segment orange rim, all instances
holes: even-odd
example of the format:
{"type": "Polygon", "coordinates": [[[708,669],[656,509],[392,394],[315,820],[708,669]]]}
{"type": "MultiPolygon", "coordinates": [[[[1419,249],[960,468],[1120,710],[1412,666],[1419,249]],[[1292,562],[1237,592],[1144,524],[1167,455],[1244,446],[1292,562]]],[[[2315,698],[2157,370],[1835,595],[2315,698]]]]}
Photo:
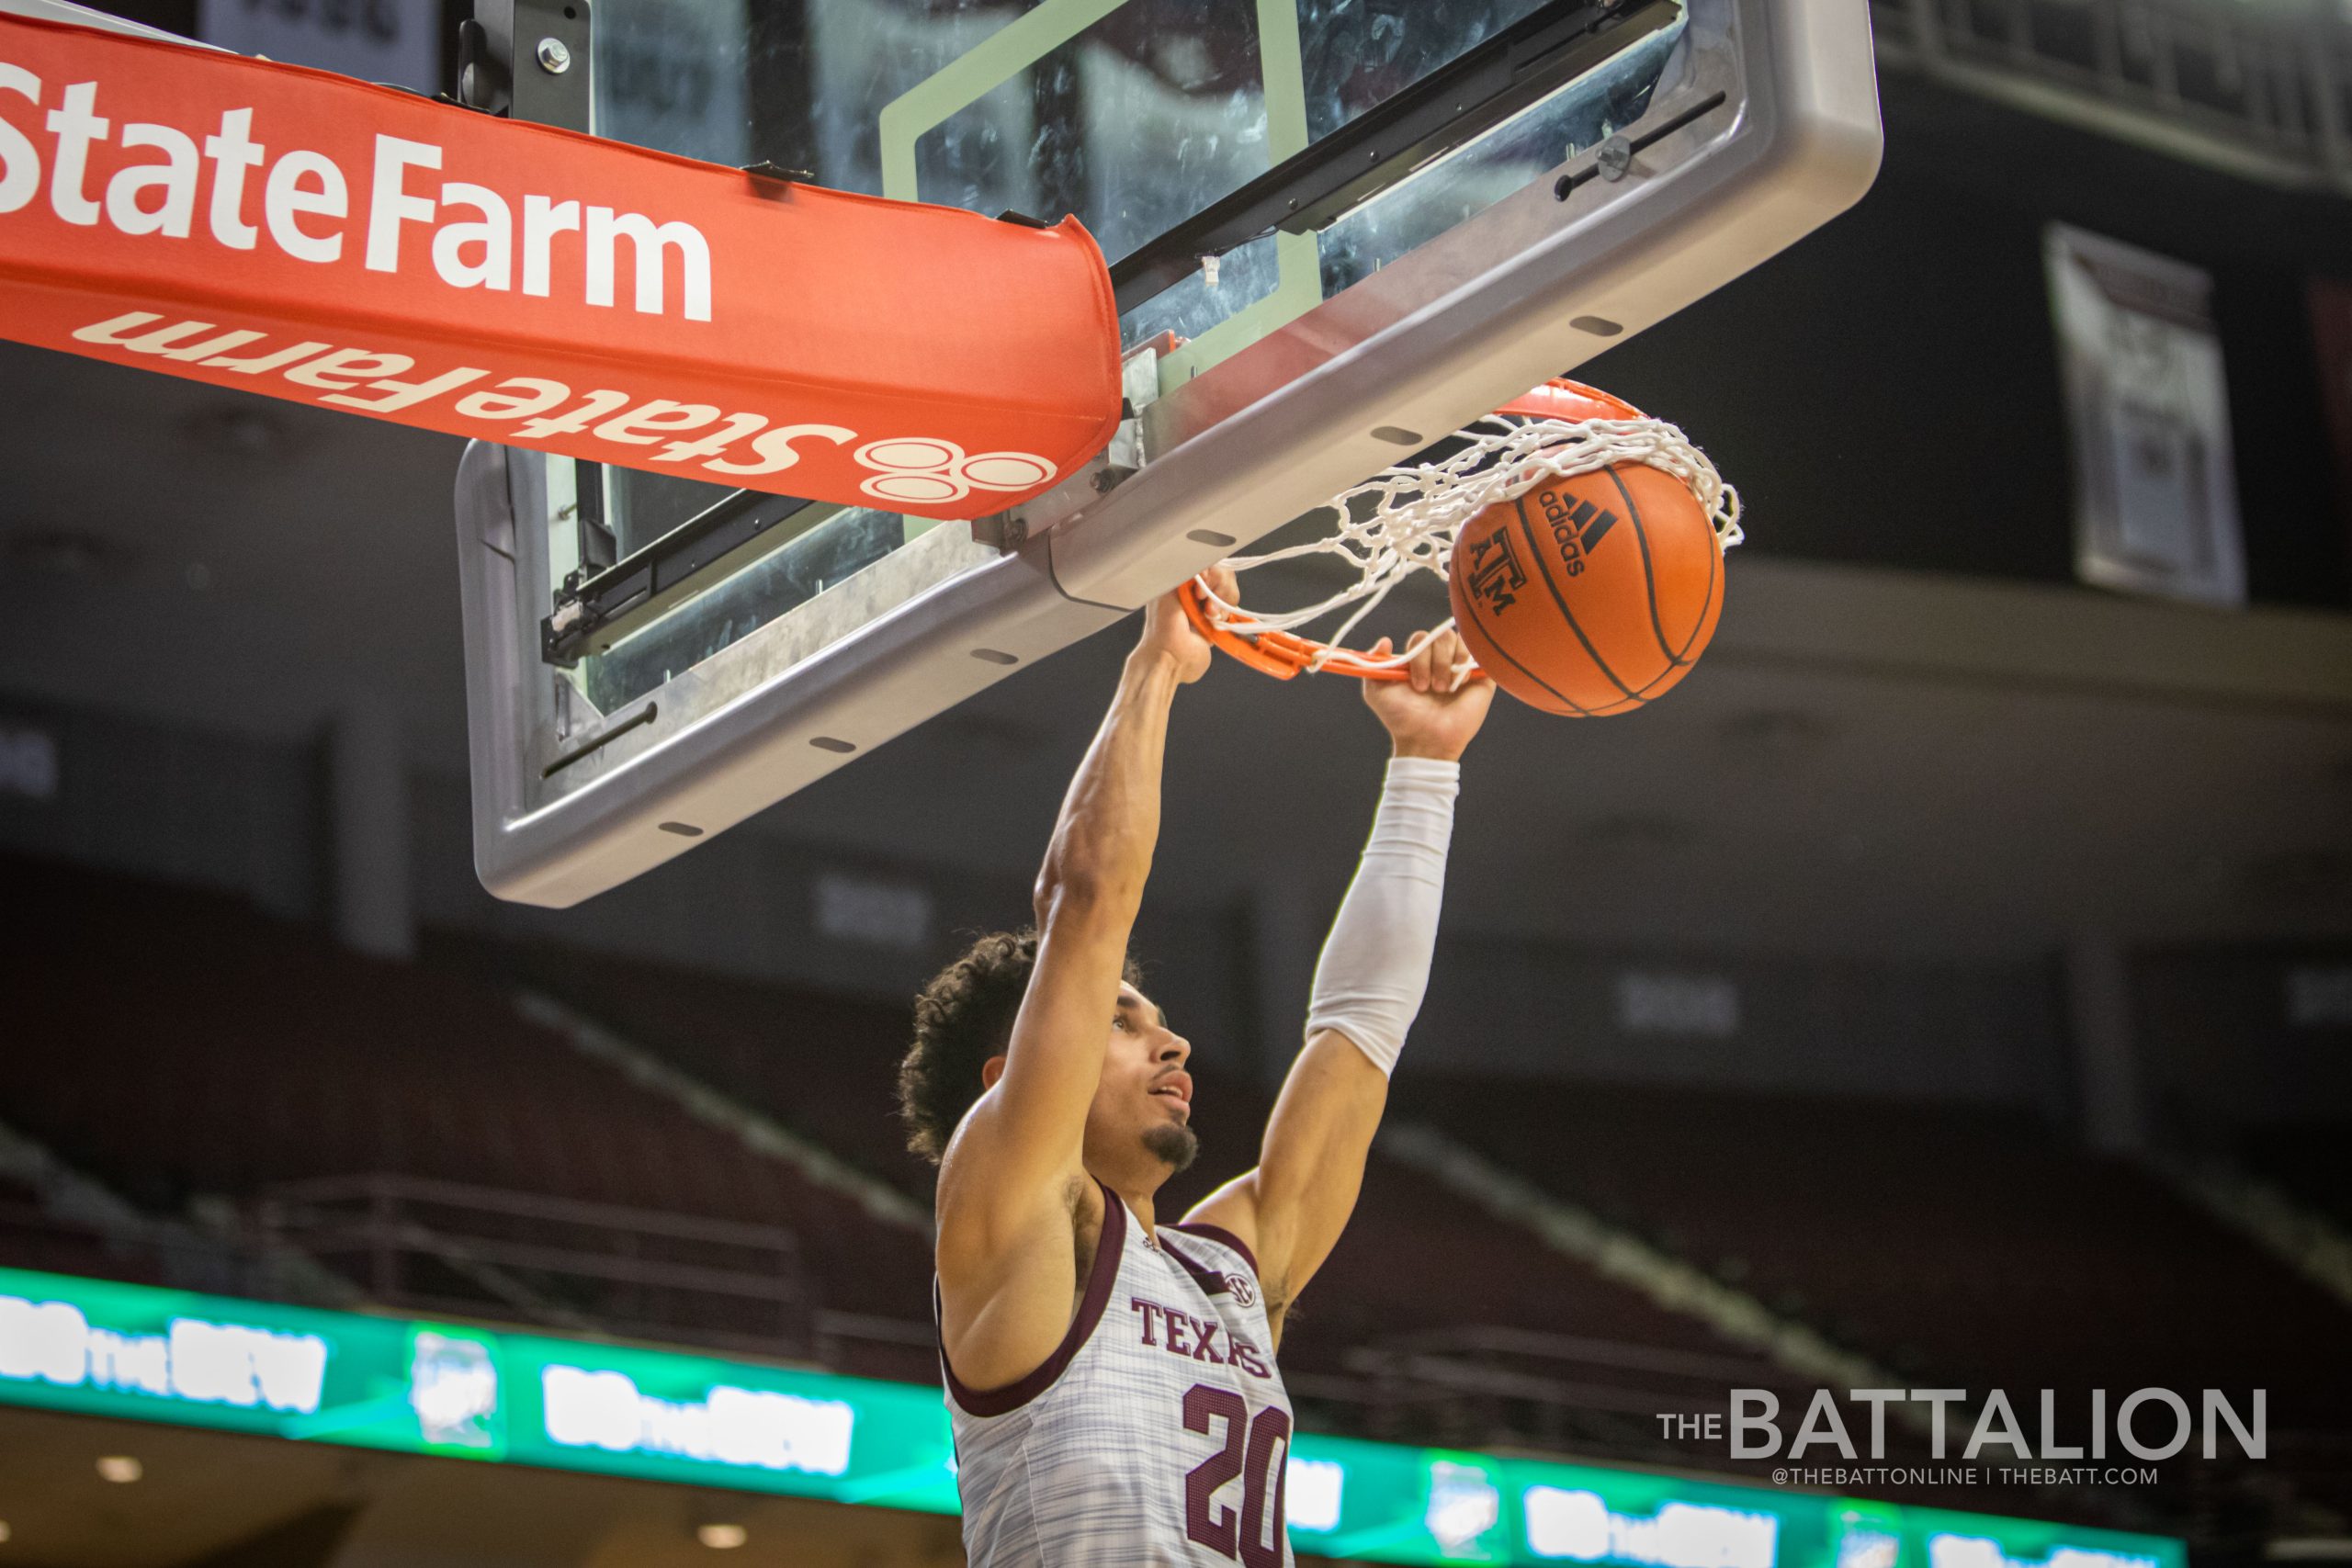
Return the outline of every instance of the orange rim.
{"type": "Polygon", "coordinates": [[[1583,384],[1563,378],[1550,380],[1496,411],[1498,414],[1518,417],[1554,419],[1567,423],[1581,423],[1597,420],[1635,420],[1646,418],[1638,409],[1610,394],[1583,384]]]}
{"type": "MultiPolygon", "coordinates": [[[[1199,578],[1188,580],[1178,591],[1182,609],[1196,629],[1216,648],[1253,669],[1283,681],[1310,671],[1369,680],[1403,681],[1410,678],[1405,667],[1368,664],[1363,656],[1284,631],[1264,629],[1244,614],[1222,619],[1208,604],[1199,578]],[[1328,654],[1317,671],[1314,660],[1328,654]]],[[[1574,422],[1644,419],[1639,410],[1607,393],[1564,378],[1546,382],[1497,411],[1498,414],[1574,422]]]]}
{"type": "Polygon", "coordinates": [[[1223,620],[1208,604],[1198,577],[1187,581],[1178,591],[1180,604],[1188,619],[1212,645],[1250,667],[1281,680],[1290,680],[1304,671],[1335,674],[1368,680],[1398,682],[1410,678],[1405,667],[1372,664],[1349,650],[1330,650],[1328,644],[1279,630],[1253,629],[1258,624],[1245,616],[1223,620]],[[1331,656],[1316,671],[1313,661],[1329,652],[1331,656]]]}

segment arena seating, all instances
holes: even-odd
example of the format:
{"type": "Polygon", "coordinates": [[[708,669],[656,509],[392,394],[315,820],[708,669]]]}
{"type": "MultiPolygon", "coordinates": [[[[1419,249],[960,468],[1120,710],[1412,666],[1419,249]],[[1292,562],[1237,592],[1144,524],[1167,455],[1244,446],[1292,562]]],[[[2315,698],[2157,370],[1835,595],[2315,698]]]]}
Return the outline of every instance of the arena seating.
{"type": "MultiPolygon", "coordinates": [[[[1523,1230],[1469,1207],[1406,1165],[1374,1155],[1354,1223],[1292,1317],[1283,1350],[1286,1377],[1321,1426],[1426,1441],[1536,1441],[1670,1463],[1690,1459],[1660,1441],[1658,1411],[1719,1406],[1725,1386],[1781,1386],[1787,1376],[1701,1325],[1534,1243],[1523,1230]]],[[[426,960],[495,985],[538,987],[899,1189],[929,1201],[931,1168],[908,1152],[889,1106],[893,1068],[909,1038],[905,1007],[782,992],[770,986],[566,950],[493,943],[446,934],[427,942],[426,960]]],[[[1272,1098],[1244,1076],[1218,1072],[1206,1050],[1193,1061],[1201,1156],[1164,1190],[1161,1213],[1176,1215],[1252,1162],[1272,1098]]]]}
{"type": "Polygon", "coordinates": [[[2092,1388],[2109,1389],[2110,1404],[2137,1388],[2268,1390],[2268,1417],[2281,1465],[2308,1454],[2321,1490],[2339,1504],[2352,1434],[2352,1315],[2342,1303],[2134,1166],[2086,1154],[2070,1134],[2022,1111],[1494,1078],[1416,1079],[1409,1092],[1430,1115],[1536,1184],[1606,1215],[1912,1378],[1973,1389],[2055,1390],[2079,1425],[2092,1388]]]}
{"type": "MultiPolygon", "coordinates": [[[[1282,1349],[1285,1377],[1307,1420],[1319,1428],[1417,1442],[1532,1445],[1631,1461],[1688,1466],[1693,1453],[1661,1435],[1658,1413],[1720,1408],[1727,1387],[1795,1388],[1791,1375],[1687,1315],[1668,1310],[1441,1189],[1418,1170],[1375,1153],[1353,1223],[1291,1317],[1282,1349]]],[[[909,1038],[904,1006],[817,997],[737,979],[559,949],[497,944],[446,933],[426,944],[426,961],[498,986],[528,986],[552,996],[904,1191],[929,1199],[931,1168],[907,1152],[889,1104],[894,1066],[909,1038]]],[[[1201,1156],[1163,1191],[1160,1212],[1173,1216],[1251,1164],[1272,1097],[1245,1076],[1218,1071],[1208,1049],[1193,1062],[1201,1156]]],[[[1943,1486],[1904,1491],[1915,1500],[1951,1506],[2005,1507],[1996,1493],[1943,1486]]],[[[2100,1499],[2053,1498],[2045,1511],[2117,1523],[2100,1499]]],[[[1892,1457],[1925,1461],[1924,1446],[1898,1431],[1892,1457]]],[[[1408,1083],[1398,1102],[1418,1115],[1419,1089],[1408,1083]]]]}
{"type": "Polygon", "coordinates": [[[423,957],[429,966],[468,976],[503,991],[540,990],[673,1063],[701,1081],[827,1147],[832,1154],[928,1205],[933,1175],[929,1166],[908,1150],[893,1105],[894,1066],[910,1042],[908,1007],[776,988],[727,976],[634,963],[574,949],[493,942],[470,936],[427,932],[423,957]]]}
{"type": "Polygon", "coordinates": [[[167,1235],[135,1224],[118,1234],[85,1219],[58,1213],[31,1179],[0,1174],[0,1265],[49,1272],[197,1288],[235,1275],[235,1261],[201,1250],[192,1234],[167,1235]]]}
{"type": "MultiPolygon", "coordinates": [[[[695,972],[438,934],[413,964],[365,959],[223,896],[9,861],[11,889],[48,914],[5,959],[30,1050],[0,1051],[0,1117],[157,1214],[214,1194],[258,1213],[288,1184],[388,1177],[790,1231],[820,1316],[889,1330],[821,1338],[816,1350],[842,1370],[919,1380],[936,1375],[922,1322],[930,1277],[925,1238],[736,1141],[523,1016],[516,995],[540,992],[912,1197],[928,1196],[930,1171],[901,1148],[889,1094],[907,1021],[899,1006],[806,996],[695,972]]],[[[2273,1427],[2332,1435],[2351,1384],[2342,1309],[2133,1169],[2091,1159],[2026,1117],[1988,1111],[1407,1075],[1397,1100],[1491,1158],[1898,1370],[1945,1386],[2269,1388],[2273,1427]]],[[[1318,1427],[1424,1442],[1534,1444],[1635,1462],[1693,1462],[1658,1432],[1659,1412],[1720,1406],[1726,1387],[1792,1385],[1765,1360],[1376,1153],[1354,1224],[1293,1315],[1283,1359],[1309,1419],[1318,1427]]],[[[1171,1214],[1250,1162],[1270,1102],[1263,1088],[1203,1064],[1197,1073],[1203,1157],[1165,1196],[1171,1214]]],[[[0,1260],[137,1278],[136,1265],[86,1242],[63,1253],[0,1218],[0,1260]]],[[[2060,1498],[2037,1506],[2098,1518],[2099,1506],[2060,1498]]],[[[0,1215],[29,1213],[26,1194],[0,1192],[0,1215]]],[[[2000,1507],[1997,1497],[1926,1499],[2000,1507]]]]}
{"type": "Polygon", "coordinates": [[[0,1175],[0,1263],[10,1267],[78,1275],[145,1280],[153,1274],[147,1259],[107,1246],[106,1239],[84,1227],[64,1224],[44,1212],[35,1190],[27,1183],[0,1175]]]}
{"type": "MultiPolygon", "coordinates": [[[[920,1235],[871,1225],[851,1202],[708,1131],[682,1111],[520,1018],[507,996],[444,969],[369,960],[338,949],[316,931],[273,920],[226,897],[131,882],[31,862],[8,863],[11,893],[45,916],[20,934],[6,956],[22,1033],[39,1048],[0,1052],[0,1115],[151,1211],[175,1213],[201,1194],[253,1202],[274,1184],[324,1177],[406,1176],[679,1214],[786,1225],[795,1232],[821,1309],[884,1319],[917,1318],[929,1284],[928,1251],[920,1235]]],[[[931,1359],[918,1346],[851,1345],[848,1370],[921,1377],[931,1359]]]]}
{"type": "MultiPolygon", "coordinates": [[[[213,1193],[258,1208],[287,1182],[398,1176],[687,1215],[785,1224],[796,1233],[821,1308],[919,1327],[929,1290],[924,1242],[757,1156],[522,1018],[511,1000],[525,987],[551,996],[910,1194],[928,1198],[930,1170],[905,1151],[889,1105],[893,1069],[907,1035],[904,1011],[600,957],[438,936],[417,965],[372,962],[221,897],[25,863],[9,868],[53,916],[8,962],[40,977],[28,1023],[52,1046],[0,1062],[0,1108],[62,1155],[162,1213],[213,1193]],[[104,953],[145,953],[136,987],[107,985],[104,953]]],[[[1765,1380],[1767,1370],[1710,1333],[1448,1199],[1404,1167],[1375,1159],[1363,1216],[1301,1309],[1285,1359],[1333,1422],[1367,1430],[1428,1432],[1443,1410],[1480,1409],[1485,1427],[1447,1431],[1467,1442],[1511,1430],[1626,1448],[1655,1429],[1651,1413],[1691,1395],[1690,1369],[1765,1380]],[[1425,1374],[1433,1364],[1460,1371],[1474,1356],[1500,1392],[1480,1403],[1437,1399],[1425,1374]],[[1513,1328],[1559,1341],[1510,1357],[1460,1342],[1462,1329],[1513,1328]],[[1555,1375],[1527,1376],[1531,1358],[1555,1375]]],[[[1270,1102],[1254,1086],[1204,1072],[1204,1157],[1170,1199],[1173,1211],[1248,1162],[1270,1102]]],[[[929,1354],[916,1345],[851,1340],[837,1348],[845,1369],[911,1378],[933,1375],[929,1354]]]]}
{"type": "MultiPolygon", "coordinates": [[[[500,947],[445,937],[428,945],[428,961],[541,987],[779,1122],[809,1134],[879,1178],[928,1201],[932,1170],[909,1152],[890,1107],[891,1075],[909,1037],[905,1008],[780,991],[772,987],[556,949],[500,947]]],[[[1404,1167],[1375,1158],[1358,1227],[1342,1245],[1301,1321],[1329,1325],[1336,1343],[1363,1342],[1340,1301],[1362,1303],[1362,1315],[1387,1333],[1463,1322],[1461,1305],[1434,1292],[1414,1296],[1408,1280],[1389,1280],[1396,1255],[1424,1259],[1417,1268],[1432,1277],[1493,1278],[1479,1298],[1491,1321],[1555,1328],[1567,1322],[1585,1334],[1720,1354],[1725,1348],[1709,1333],[1568,1265],[1551,1269],[1546,1253],[1529,1269],[1527,1238],[1516,1230],[1463,1209],[1404,1167]]],[[[1255,1084],[1195,1061],[1202,1156],[1168,1189],[1163,1213],[1179,1213],[1219,1181],[1254,1163],[1254,1143],[1272,1101],[1255,1084]]]]}

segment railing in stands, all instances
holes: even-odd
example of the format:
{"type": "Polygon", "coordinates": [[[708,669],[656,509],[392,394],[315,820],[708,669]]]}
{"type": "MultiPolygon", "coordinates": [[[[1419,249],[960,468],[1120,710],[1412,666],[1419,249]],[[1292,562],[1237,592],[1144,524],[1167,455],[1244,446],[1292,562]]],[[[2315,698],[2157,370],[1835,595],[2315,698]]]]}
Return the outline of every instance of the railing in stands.
{"type": "Polygon", "coordinates": [[[571,1332],[688,1341],[794,1359],[816,1356],[820,1329],[796,1235],[786,1228],[548,1197],[406,1176],[370,1174],[283,1184],[264,1190],[249,1207],[250,1220],[268,1244],[301,1251],[351,1276],[380,1304],[518,1320],[571,1332]]]}
{"type": "Polygon", "coordinates": [[[1871,0],[1881,63],[1918,73],[2005,102],[2246,177],[2352,195],[2352,29],[2320,7],[2244,7],[2209,0],[1871,0]]]}

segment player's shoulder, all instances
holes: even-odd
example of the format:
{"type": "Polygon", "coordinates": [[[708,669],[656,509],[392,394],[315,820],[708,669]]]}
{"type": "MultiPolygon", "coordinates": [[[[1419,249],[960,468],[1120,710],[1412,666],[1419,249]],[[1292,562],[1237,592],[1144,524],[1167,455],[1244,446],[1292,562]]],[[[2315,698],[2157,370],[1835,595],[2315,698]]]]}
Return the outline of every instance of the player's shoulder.
{"type": "Polygon", "coordinates": [[[1014,1206],[986,1191],[984,1172],[943,1172],[934,1210],[933,1260],[943,1291],[951,1303],[990,1297],[1020,1279],[1042,1290],[1050,1280],[1066,1285],[1072,1272],[1082,1281],[1112,1224],[1105,1192],[1094,1179],[1081,1169],[1014,1206]]]}

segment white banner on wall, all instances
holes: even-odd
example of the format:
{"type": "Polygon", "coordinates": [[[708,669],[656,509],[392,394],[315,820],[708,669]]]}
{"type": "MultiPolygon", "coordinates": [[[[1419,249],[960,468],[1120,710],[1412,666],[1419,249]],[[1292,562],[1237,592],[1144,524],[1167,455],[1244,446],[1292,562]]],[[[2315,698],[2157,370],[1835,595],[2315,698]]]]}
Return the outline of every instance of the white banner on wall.
{"type": "Polygon", "coordinates": [[[2077,575],[2098,586],[2225,605],[2245,604],[2245,573],[2222,347],[2211,310],[2211,277],[2201,269],[2061,224],[2049,226],[2044,255],[2071,413],[2075,479],[2077,575]]]}
{"type": "Polygon", "coordinates": [[[41,728],[0,720],[0,801],[11,799],[46,804],[56,800],[60,791],[60,744],[56,735],[41,728]]]}

